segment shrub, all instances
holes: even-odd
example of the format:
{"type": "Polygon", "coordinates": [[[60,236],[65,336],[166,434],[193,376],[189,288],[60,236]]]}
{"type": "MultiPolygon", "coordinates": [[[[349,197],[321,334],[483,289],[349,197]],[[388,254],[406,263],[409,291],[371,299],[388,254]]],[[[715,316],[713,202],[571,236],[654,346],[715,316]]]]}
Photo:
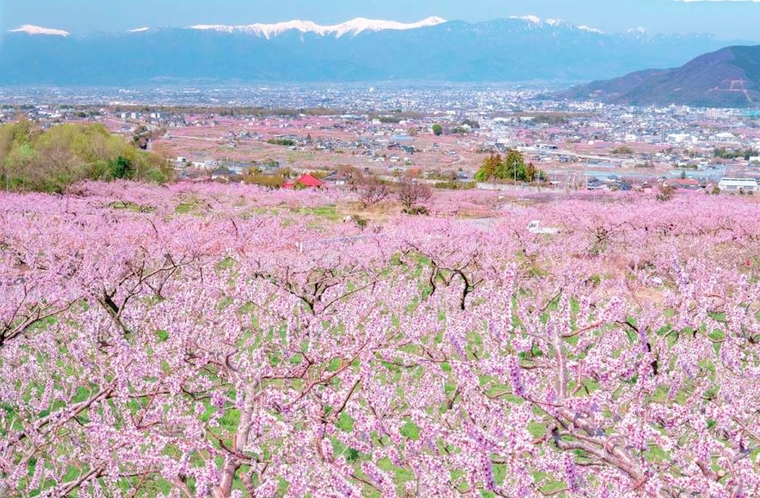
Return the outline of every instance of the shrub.
{"type": "Polygon", "coordinates": [[[430,212],[428,208],[424,206],[414,206],[412,207],[406,208],[402,210],[402,213],[409,215],[424,215],[426,216],[430,214],[430,212]]]}
{"type": "Polygon", "coordinates": [[[118,157],[108,162],[107,173],[109,179],[131,179],[134,173],[131,161],[127,158],[119,155],[118,157]]]}
{"type": "Polygon", "coordinates": [[[351,220],[355,223],[360,227],[364,228],[368,225],[368,220],[359,216],[355,214],[351,216],[351,220]]]}
{"type": "Polygon", "coordinates": [[[296,144],[295,140],[289,139],[270,139],[269,138],[268,143],[272,145],[286,146],[290,147],[291,146],[295,146],[296,144]]]}

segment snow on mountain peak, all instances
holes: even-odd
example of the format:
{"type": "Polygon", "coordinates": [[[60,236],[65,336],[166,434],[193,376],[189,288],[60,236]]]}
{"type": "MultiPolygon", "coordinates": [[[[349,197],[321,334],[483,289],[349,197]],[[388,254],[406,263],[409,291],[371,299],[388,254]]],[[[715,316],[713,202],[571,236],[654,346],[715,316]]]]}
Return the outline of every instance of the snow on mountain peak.
{"type": "Polygon", "coordinates": [[[542,24],[542,20],[538,17],[534,15],[527,15],[525,16],[510,16],[510,19],[514,19],[526,21],[535,24],[539,25],[542,24]]]}
{"type": "Polygon", "coordinates": [[[598,34],[604,34],[604,32],[596,28],[591,27],[584,25],[578,26],[579,31],[580,30],[598,34]]]}
{"type": "Polygon", "coordinates": [[[523,16],[510,16],[509,19],[518,20],[523,21],[529,24],[542,27],[546,26],[553,27],[567,27],[572,26],[566,21],[561,19],[557,19],[549,18],[543,20],[537,16],[533,15],[527,15],[523,16]]]}
{"type": "Polygon", "coordinates": [[[415,23],[403,23],[392,21],[373,20],[362,18],[358,18],[339,25],[330,27],[330,31],[334,31],[336,36],[340,37],[347,33],[357,34],[363,31],[400,30],[406,30],[434,26],[446,22],[445,20],[439,17],[430,17],[415,23]]]}
{"type": "Polygon", "coordinates": [[[138,28],[127,31],[130,33],[139,33],[148,31],[151,29],[148,27],[141,27],[143,28],[138,28]]]}
{"type": "Polygon", "coordinates": [[[374,20],[359,18],[337,25],[323,26],[310,21],[297,20],[272,24],[259,24],[231,26],[225,25],[197,25],[191,26],[187,29],[217,31],[231,33],[246,33],[262,36],[268,39],[288,31],[295,30],[305,33],[309,32],[318,34],[322,36],[333,35],[340,37],[346,34],[351,34],[355,35],[365,31],[400,30],[407,30],[438,25],[447,21],[439,17],[431,17],[415,23],[402,23],[394,21],[374,20]]]}
{"type": "Polygon", "coordinates": [[[323,34],[321,27],[312,22],[296,20],[274,24],[258,24],[234,26],[222,25],[197,25],[191,26],[187,29],[224,32],[229,33],[242,33],[253,34],[269,38],[290,30],[297,30],[303,32],[316,32],[323,34]]]}
{"type": "Polygon", "coordinates": [[[543,20],[535,15],[527,15],[523,16],[510,16],[509,19],[524,21],[530,25],[538,27],[543,27],[548,26],[554,28],[565,28],[572,29],[599,34],[604,34],[601,30],[585,25],[575,26],[567,21],[560,19],[553,19],[551,18],[543,20]]]}
{"type": "Polygon", "coordinates": [[[23,33],[31,35],[38,35],[61,36],[66,37],[71,34],[63,30],[46,28],[27,24],[28,25],[23,25],[16,29],[9,31],[12,33],[23,33]]]}

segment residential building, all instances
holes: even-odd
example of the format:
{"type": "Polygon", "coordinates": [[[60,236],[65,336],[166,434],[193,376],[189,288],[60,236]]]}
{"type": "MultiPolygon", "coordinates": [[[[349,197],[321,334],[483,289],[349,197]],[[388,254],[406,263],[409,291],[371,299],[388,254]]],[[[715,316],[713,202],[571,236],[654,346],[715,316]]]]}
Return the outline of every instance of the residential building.
{"type": "Polygon", "coordinates": [[[756,179],[752,178],[724,178],[719,182],[718,187],[721,191],[734,192],[754,192],[758,190],[758,184],[756,179]]]}

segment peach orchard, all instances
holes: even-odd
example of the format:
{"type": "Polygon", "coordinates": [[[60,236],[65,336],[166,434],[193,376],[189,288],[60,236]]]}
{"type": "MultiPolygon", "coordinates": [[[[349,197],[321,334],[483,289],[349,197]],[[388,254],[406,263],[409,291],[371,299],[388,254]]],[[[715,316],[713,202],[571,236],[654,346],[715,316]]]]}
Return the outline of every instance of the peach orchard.
{"type": "Polygon", "coordinates": [[[603,203],[572,199],[532,207],[509,204],[485,224],[446,216],[400,216],[359,225],[333,216],[336,194],[316,192],[271,192],[238,186],[154,187],[120,183],[82,185],[66,196],[0,194],[0,496],[143,497],[360,497],[444,496],[719,497],[760,497],[760,286],[760,206],[743,197],[684,195],[664,204],[644,195],[608,196],[603,203]],[[525,228],[536,218],[559,233],[532,233],[525,228]]]}

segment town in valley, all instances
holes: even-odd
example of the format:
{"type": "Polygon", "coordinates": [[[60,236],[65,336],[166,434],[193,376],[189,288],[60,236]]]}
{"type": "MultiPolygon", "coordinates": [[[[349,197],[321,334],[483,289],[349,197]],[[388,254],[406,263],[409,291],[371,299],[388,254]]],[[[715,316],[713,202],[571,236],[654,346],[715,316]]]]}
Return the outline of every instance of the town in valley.
{"type": "Polygon", "coordinates": [[[411,175],[438,188],[552,192],[616,190],[648,191],[663,186],[679,189],[750,194],[757,190],[760,177],[760,114],[750,110],[675,106],[645,108],[579,101],[552,100],[550,89],[444,87],[412,89],[389,86],[334,86],[276,87],[182,89],[164,88],[137,90],[91,90],[89,94],[73,93],[35,95],[33,99],[51,99],[49,104],[32,103],[33,93],[0,94],[0,123],[26,119],[45,127],[63,123],[100,123],[166,158],[181,181],[248,182],[270,184],[285,173],[282,183],[295,174],[314,174],[327,187],[345,186],[344,170],[350,168],[388,180],[411,175]],[[543,182],[510,181],[478,182],[474,176],[486,156],[515,149],[547,176],[543,182]]]}

